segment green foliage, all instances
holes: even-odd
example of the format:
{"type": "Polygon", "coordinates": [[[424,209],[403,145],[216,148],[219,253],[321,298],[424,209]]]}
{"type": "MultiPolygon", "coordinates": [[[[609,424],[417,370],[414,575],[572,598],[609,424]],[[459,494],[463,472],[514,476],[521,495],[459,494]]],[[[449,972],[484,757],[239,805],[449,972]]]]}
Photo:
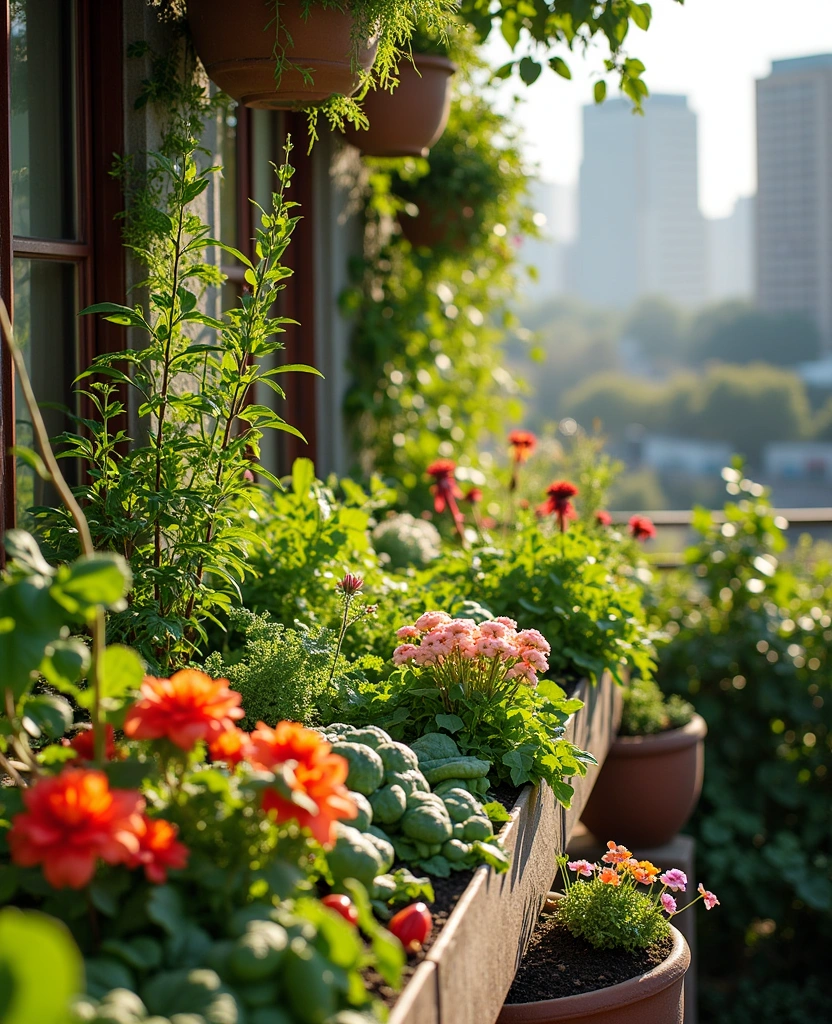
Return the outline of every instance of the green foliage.
{"type": "Polygon", "coordinates": [[[206,659],[205,670],[215,678],[227,678],[233,688],[241,694],[246,716],[243,726],[251,730],[260,720],[271,726],[284,719],[311,725],[316,718],[318,703],[326,687],[335,647],[335,638],[330,630],[297,631],[271,621],[268,613],[257,616],[245,609],[233,609],[229,614],[229,627],[245,634],[244,646],[235,655],[235,660],[226,663],[220,653],[214,652],[206,659]]]}
{"type": "Polygon", "coordinates": [[[681,727],[689,723],[694,713],[693,705],[683,700],[677,693],[665,698],[655,680],[635,678],[623,690],[623,704],[620,734],[630,736],[653,735],[666,730],[681,727]]]}
{"type": "Polygon", "coordinates": [[[54,919],[33,911],[24,912],[16,908],[6,907],[0,913],[0,1016],[5,1024],[67,1024],[70,1001],[81,991],[83,980],[81,956],[67,929],[54,919]],[[44,985],[44,976],[50,980],[44,985]]]}
{"type": "MultiPolygon", "coordinates": [[[[462,0],[461,15],[473,25],[480,40],[484,42],[497,22],[501,34],[516,56],[496,72],[497,77],[508,78],[517,68],[520,78],[528,85],[534,84],[547,61],[552,71],[565,78],[571,78],[570,69],[561,56],[550,56],[555,46],[582,53],[602,39],[610,54],[604,61],[605,72],[618,76],[619,87],[638,110],[649,91],[641,76],[646,68],[638,58],[628,57],[623,48],[632,24],[643,32],[649,28],[652,16],[652,5],[631,0],[606,0],[598,4],[583,0],[559,0],[553,5],[541,0],[502,0],[496,9],[485,0],[462,0]]],[[[595,86],[595,102],[602,102],[606,94],[606,80],[599,80],[595,86]]]]}
{"type": "Polygon", "coordinates": [[[519,415],[519,385],[503,365],[502,340],[513,318],[508,305],[516,290],[518,273],[513,238],[534,230],[524,199],[526,182],[517,132],[510,118],[494,111],[487,97],[466,82],[459,84],[448,127],[427,161],[373,161],[364,258],[353,265],[353,287],[342,296],[342,309],[356,318],[350,364],[353,381],[345,406],[357,459],[363,472],[377,471],[400,486],[399,501],[422,508],[428,492],[421,475],[432,458],[453,454],[462,465],[478,465],[480,443],[487,433],[502,435],[506,421],[519,415]],[[419,216],[429,218],[452,205],[455,223],[468,225],[456,244],[414,250],[402,236],[391,232],[393,214],[403,221],[421,204],[419,216]]]}
{"type": "Polygon", "coordinates": [[[774,1021],[787,991],[792,998],[784,1019],[800,1024],[814,1019],[818,990],[827,983],[827,964],[822,952],[832,938],[832,857],[828,789],[832,769],[830,667],[832,572],[822,555],[808,558],[806,544],[792,562],[782,560],[786,541],[765,497],[752,496],[755,486],[736,469],[727,473],[731,489],[741,497],[726,504],[724,524],[699,509],[694,524],[702,539],[686,554],[690,569],[661,581],[658,610],[674,640],[662,651],[658,677],[664,691],[692,697],[708,725],[708,761],[702,800],[688,828],[697,839],[697,860],[720,897],[723,911],[718,926],[707,919],[699,938],[705,1006],[714,1022],[774,1021]],[[747,999],[753,989],[761,998],[747,999]]]}
{"type": "Polygon", "coordinates": [[[440,556],[441,536],[433,524],[423,519],[418,519],[408,513],[401,513],[382,520],[372,533],[373,546],[382,559],[394,569],[404,569],[410,566],[421,568],[440,556]]]}
{"type": "MultiPolygon", "coordinates": [[[[136,252],[148,269],[149,308],[102,302],[84,311],[140,331],[146,339],[141,347],[99,356],[78,381],[95,414],[77,421],[78,432],[63,435],[62,457],[79,459],[89,480],[75,492],[84,503],[95,547],[117,551],[132,565],[134,588],[129,608],[110,617],[111,634],[135,646],[159,672],[186,661],[205,635],[204,622],[226,609],[246,572],[246,557],[252,542],[242,513],[251,489],[246,477],[265,430],[299,432],[266,406],[249,402],[253,389],[267,388],[284,398],[278,374],[313,368],[291,364],[268,368],[269,360],[281,347],[284,318],[272,316],[273,304],[291,271],[281,264],[297,220],[285,195],[293,172],[287,161],[277,172],[278,184],[269,212],[261,209],[254,261],[211,237],[195,206],[215,168],[199,169],[192,139],[175,160],[160,152],[151,159],[166,181],[157,211],[158,232],[136,252]],[[244,265],[249,291],[218,320],[199,308],[205,287],[222,281],[217,266],[208,261],[208,249],[219,247],[244,265]],[[130,440],[119,424],[125,410],[119,389],[129,389],[137,398],[140,433],[130,440]]],[[[61,509],[39,509],[37,514],[54,557],[71,558],[76,540],[61,509]]]]}
{"type": "Polygon", "coordinates": [[[801,362],[817,359],[820,355],[821,343],[819,330],[810,317],[797,312],[767,313],[741,302],[728,302],[703,311],[692,323],[690,335],[690,360],[695,363],[703,363],[713,359],[740,364],[763,362],[774,365],[793,366],[801,362]]]}
{"type": "Polygon", "coordinates": [[[579,880],[569,886],[564,899],[557,903],[557,915],[574,937],[584,939],[596,948],[617,949],[629,952],[647,948],[670,935],[669,925],[650,896],[626,884],[616,886],[604,883],[596,876],[587,881],[579,880]]]}

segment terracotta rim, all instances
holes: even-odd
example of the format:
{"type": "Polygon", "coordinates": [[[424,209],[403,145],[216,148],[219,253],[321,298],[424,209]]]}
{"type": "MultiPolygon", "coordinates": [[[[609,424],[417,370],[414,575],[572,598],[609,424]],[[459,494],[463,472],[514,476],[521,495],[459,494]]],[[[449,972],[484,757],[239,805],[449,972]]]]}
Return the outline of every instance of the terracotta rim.
{"type": "Polygon", "coordinates": [[[511,1024],[515,1020],[524,1022],[580,1019],[639,1002],[668,988],[685,975],[690,963],[690,950],[682,934],[671,925],[673,945],[668,957],[656,967],[644,974],[606,988],[578,995],[527,1003],[503,1005],[500,1019],[503,1024],[511,1024]]]}
{"type": "Polygon", "coordinates": [[[413,54],[413,65],[418,73],[422,67],[444,71],[450,76],[457,70],[456,66],[447,56],[426,54],[415,52],[413,54]]]}
{"type": "Polygon", "coordinates": [[[707,734],[707,724],[700,715],[694,714],[692,720],[685,726],[658,734],[642,736],[618,736],[611,747],[611,753],[619,753],[628,756],[651,756],[665,753],[693,745],[704,739],[707,734]]]}

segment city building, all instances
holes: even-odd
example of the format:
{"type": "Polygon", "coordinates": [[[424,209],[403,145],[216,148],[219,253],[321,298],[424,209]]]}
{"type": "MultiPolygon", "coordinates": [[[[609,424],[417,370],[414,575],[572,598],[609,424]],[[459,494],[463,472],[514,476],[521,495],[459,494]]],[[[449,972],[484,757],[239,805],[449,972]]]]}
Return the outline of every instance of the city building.
{"type": "Polygon", "coordinates": [[[739,197],[730,216],[706,220],[707,242],[707,298],[709,302],[717,302],[733,299],[753,300],[755,287],[754,272],[755,197],[739,197]]]}
{"type": "Polygon", "coordinates": [[[698,206],[698,166],[697,119],[685,96],[656,94],[644,102],[645,116],[634,115],[630,101],[620,98],[583,108],[584,153],[579,182],[579,232],[572,259],[571,282],[575,291],[588,301],[622,309],[645,295],[661,295],[683,306],[694,307],[704,302],[706,287],[705,225],[698,206]]]}
{"type": "Polygon", "coordinates": [[[576,214],[575,205],[575,191],[572,187],[536,179],[530,182],[529,197],[530,204],[534,211],[534,221],[541,235],[537,238],[523,238],[520,254],[525,265],[536,268],[536,279],[523,281],[523,300],[532,305],[562,296],[566,289],[566,255],[568,251],[568,243],[574,239],[576,214]]]}
{"type": "Polygon", "coordinates": [[[799,311],[812,316],[821,332],[825,347],[832,348],[832,53],[773,62],[770,75],[756,83],[758,189],[756,219],[756,299],[761,308],[770,312],[799,311]]]}

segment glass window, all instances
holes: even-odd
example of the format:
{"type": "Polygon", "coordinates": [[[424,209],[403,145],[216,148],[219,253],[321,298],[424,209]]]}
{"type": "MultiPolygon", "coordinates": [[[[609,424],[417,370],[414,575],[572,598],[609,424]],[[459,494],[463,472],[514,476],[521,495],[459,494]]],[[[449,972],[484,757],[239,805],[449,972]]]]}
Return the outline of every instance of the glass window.
{"type": "Polygon", "coordinates": [[[13,0],[10,10],[11,18],[10,46],[13,231],[15,235],[34,238],[73,239],[78,237],[77,224],[75,131],[75,0],[13,0]]]}
{"type": "MultiPolygon", "coordinates": [[[[77,270],[73,263],[57,261],[16,258],[14,262],[15,334],[50,435],[54,437],[66,428],[65,408],[73,404],[72,381],[78,373],[76,336],[77,270]]],[[[30,507],[53,499],[44,490],[45,484],[27,465],[17,462],[17,519],[30,507]]],[[[15,396],[16,444],[33,448],[32,425],[19,388],[15,396]]]]}

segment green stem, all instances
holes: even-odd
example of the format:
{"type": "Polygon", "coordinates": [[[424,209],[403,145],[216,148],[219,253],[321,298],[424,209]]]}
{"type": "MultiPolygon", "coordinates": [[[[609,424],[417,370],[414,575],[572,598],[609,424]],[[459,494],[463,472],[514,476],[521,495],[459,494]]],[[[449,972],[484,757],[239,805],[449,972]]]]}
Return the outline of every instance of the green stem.
{"type": "MultiPolygon", "coordinates": [[[[11,356],[18,382],[32,422],[33,431],[45,466],[52,483],[69,512],[77,529],[81,551],[84,556],[91,557],[95,552],[88,523],[82,510],[60,469],[51,447],[47,430],[33,391],[22,354],[15,342],[11,323],[5,303],[0,298],[0,327],[11,356]]],[[[100,698],[101,684],[100,673],[101,659],[105,642],[105,622],[103,608],[98,608],[95,618],[91,624],[92,646],[89,681],[93,691],[92,719],[95,761],[103,761],[105,752],[105,732],[100,698]]]]}

